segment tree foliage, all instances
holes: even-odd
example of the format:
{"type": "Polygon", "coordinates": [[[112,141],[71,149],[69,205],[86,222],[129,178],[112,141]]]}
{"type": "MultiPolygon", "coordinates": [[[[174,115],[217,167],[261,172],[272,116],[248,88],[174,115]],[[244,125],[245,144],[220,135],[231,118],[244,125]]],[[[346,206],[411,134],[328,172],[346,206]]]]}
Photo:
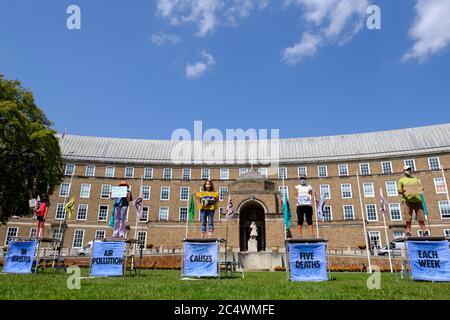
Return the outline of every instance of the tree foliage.
{"type": "Polygon", "coordinates": [[[38,195],[42,198],[48,198],[53,192],[62,179],[62,162],[59,142],[55,131],[50,128],[52,124],[40,108],[36,106],[32,92],[22,87],[20,82],[16,80],[8,80],[0,73],[0,221],[5,223],[12,215],[23,216],[29,214],[28,200],[38,195]]]}

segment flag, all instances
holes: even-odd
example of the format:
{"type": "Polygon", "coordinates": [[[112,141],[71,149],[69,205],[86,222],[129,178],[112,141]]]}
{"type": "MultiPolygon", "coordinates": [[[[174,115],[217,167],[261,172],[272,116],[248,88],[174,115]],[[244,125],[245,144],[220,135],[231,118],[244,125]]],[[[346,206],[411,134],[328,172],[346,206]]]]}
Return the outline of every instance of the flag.
{"type": "Polygon", "coordinates": [[[138,197],[135,201],[135,205],[136,211],[137,219],[140,220],[142,216],[143,206],[143,199],[142,197],[138,197]]]}
{"type": "Polygon", "coordinates": [[[230,194],[228,198],[227,210],[226,217],[227,221],[231,220],[233,218],[234,214],[234,209],[233,205],[230,194]]]}
{"type": "Polygon", "coordinates": [[[292,219],[292,215],[290,209],[287,193],[285,193],[283,197],[282,206],[282,210],[284,219],[284,223],[286,227],[287,230],[290,229],[292,219]]]}
{"type": "Polygon", "coordinates": [[[425,200],[424,195],[422,192],[420,195],[423,207],[424,214],[425,220],[428,220],[428,210],[425,200]]]}
{"type": "Polygon", "coordinates": [[[35,201],[35,205],[36,211],[38,209],[40,204],[41,200],[39,195],[37,195],[36,202],[35,201]]]}
{"type": "Polygon", "coordinates": [[[115,207],[115,200],[114,200],[111,212],[110,219],[108,225],[109,226],[107,227],[114,228],[115,220],[114,221],[115,207]]]}
{"type": "Polygon", "coordinates": [[[189,221],[194,221],[195,209],[195,207],[194,194],[191,194],[191,197],[189,207],[189,221]]]}
{"type": "Polygon", "coordinates": [[[75,201],[74,196],[66,203],[66,205],[64,207],[68,215],[68,219],[70,220],[71,216],[73,211],[72,210],[75,204],[74,199],[75,201]]]}
{"type": "Polygon", "coordinates": [[[320,198],[317,197],[317,193],[315,192],[316,205],[317,211],[317,216],[323,223],[324,219],[324,215],[323,214],[325,203],[326,202],[324,194],[321,193],[320,198]]]}
{"type": "Polygon", "coordinates": [[[380,212],[384,215],[386,215],[387,209],[388,204],[383,194],[383,192],[381,188],[380,188],[379,192],[380,200],[380,212]]]}

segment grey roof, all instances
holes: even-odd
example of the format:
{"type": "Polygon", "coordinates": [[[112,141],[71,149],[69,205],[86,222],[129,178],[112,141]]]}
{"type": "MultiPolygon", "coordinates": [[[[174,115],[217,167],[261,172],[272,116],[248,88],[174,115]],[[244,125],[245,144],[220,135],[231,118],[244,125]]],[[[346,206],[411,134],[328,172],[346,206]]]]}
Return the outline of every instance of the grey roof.
{"type": "Polygon", "coordinates": [[[450,152],[450,123],[441,125],[368,133],[304,138],[252,141],[200,142],[183,142],[167,140],[154,140],[111,138],[71,135],[59,136],[64,161],[89,161],[96,162],[158,164],[247,164],[251,161],[256,164],[268,164],[277,160],[281,163],[302,163],[398,157],[402,156],[450,152]],[[249,150],[257,150],[259,157],[255,158],[249,150]]]}

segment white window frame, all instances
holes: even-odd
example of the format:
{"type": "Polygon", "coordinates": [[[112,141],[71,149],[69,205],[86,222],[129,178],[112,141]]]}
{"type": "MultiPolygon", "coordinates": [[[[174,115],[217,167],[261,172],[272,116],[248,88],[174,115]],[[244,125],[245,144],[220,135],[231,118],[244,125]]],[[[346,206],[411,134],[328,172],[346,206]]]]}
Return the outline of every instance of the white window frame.
{"type": "Polygon", "coordinates": [[[360,170],[360,174],[363,176],[367,176],[371,175],[371,172],[370,163],[360,163],[359,166],[360,170]],[[367,173],[363,171],[363,166],[367,166],[367,173]]]}
{"type": "Polygon", "coordinates": [[[405,236],[405,232],[401,231],[393,231],[392,235],[393,237],[393,239],[397,239],[402,238],[405,236]],[[397,237],[396,235],[397,232],[397,237]]]}
{"type": "Polygon", "coordinates": [[[85,234],[85,230],[83,229],[75,229],[73,235],[72,244],[72,248],[77,249],[79,249],[83,247],[85,234]],[[79,246],[75,246],[75,242],[77,234],[77,232],[81,232],[82,234],[81,241],[81,245],[79,246]]]}
{"type": "Polygon", "coordinates": [[[59,195],[59,197],[66,198],[68,197],[70,193],[71,183],[67,182],[62,182],[60,186],[59,195]],[[67,186],[67,194],[62,194],[63,187],[64,186],[62,185],[67,186]]]}
{"type": "Polygon", "coordinates": [[[158,221],[169,221],[169,216],[170,210],[169,206],[162,206],[159,208],[158,221]],[[162,220],[161,217],[162,209],[167,209],[167,220],[162,220]]]}
{"type": "Polygon", "coordinates": [[[66,212],[64,207],[64,203],[57,203],[56,207],[55,216],[55,220],[64,220],[65,218],[66,212]],[[58,213],[61,212],[62,212],[62,217],[58,217],[58,213]]]}
{"type": "Polygon", "coordinates": [[[73,176],[75,175],[76,165],[74,164],[66,164],[65,169],[65,176],[73,176]],[[71,166],[73,166],[73,170],[72,173],[67,172],[70,171],[67,169],[71,166]]]}
{"type": "Polygon", "coordinates": [[[144,167],[143,174],[143,179],[147,179],[148,180],[153,179],[153,167],[144,167]]]}
{"type": "Polygon", "coordinates": [[[87,219],[88,213],[88,209],[89,205],[87,204],[86,204],[80,203],[82,204],[78,204],[77,211],[76,220],[79,221],[86,221],[87,219]],[[80,209],[83,207],[85,207],[86,211],[85,213],[85,217],[80,219],[79,217],[80,213],[80,209]]]}
{"type": "Polygon", "coordinates": [[[134,167],[125,167],[124,172],[124,178],[129,179],[135,178],[134,177],[134,167]],[[131,171],[131,175],[128,175],[129,171],[130,169],[131,171]]]}
{"type": "MultiPolygon", "coordinates": [[[[396,181],[386,181],[385,183],[386,189],[386,193],[388,197],[397,197],[399,195],[398,190],[398,185],[396,181]],[[392,184],[393,188],[395,185],[395,194],[393,193],[390,194],[389,184],[392,184]]],[[[394,190],[394,188],[391,189],[394,190]]]]}
{"type": "Polygon", "coordinates": [[[328,177],[328,166],[326,165],[320,165],[317,167],[318,177],[324,178],[328,177]],[[325,174],[322,174],[323,173],[325,174]]]}
{"type": "Polygon", "coordinates": [[[389,175],[393,174],[393,166],[392,161],[383,161],[382,163],[381,161],[382,174],[385,175],[389,175]],[[384,169],[388,169],[385,166],[385,164],[389,164],[390,172],[388,172],[384,169]]]}
{"type": "Polygon", "coordinates": [[[404,164],[405,166],[409,166],[411,167],[413,172],[416,172],[417,170],[416,163],[414,159],[406,159],[404,160],[404,164]]]}
{"type": "Polygon", "coordinates": [[[180,189],[180,201],[189,201],[190,189],[190,187],[186,186],[181,186],[180,189]],[[187,188],[187,197],[185,198],[182,197],[183,194],[183,190],[186,190],[187,188]]]}
{"type": "Polygon", "coordinates": [[[355,220],[356,219],[354,207],[353,205],[343,205],[343,219],[344,221],[348,221],[355,220]],[[352,210],[352,218],[350,219],[351,218],[346,218],[346,211],[345,209],[347,208],[351,208],[352,210]]]}
{"type": "Polygon", "coordinates": [[[389,212],[391,221],[402,221],[402,209],[400,203],[389,203],[389,212]],[[397,207],[398,209],[399,218],[398,219],[394,219],[393,214],[393,207],[397,207]]]}
{"type": "Polygon", "coordinates": [[[227,168],[220,168],[220,180],[228,180],[229,178],[229,169],[227,168]]]}
{"type": "Polygon", "coordinates": [[[170,201],[170,186],[161,186],[160,195],[160,200],[163,201],[170,201]],[[168,199],[163,199],[163,191],[164,189],[167,190],[168,197],[166,198],[168,199]]]}
{"type": "Polygon", "coordinates": [[[139,222],[144,223],[149,221],[150,211],[150,207],[148,206],[143,206],[142,211],[142,215],[140,219],[139,218],[139,222]]]}
{"type": "Polygon", "coordinates": [[[96,230],[95,233],[95,239],[105,239],[106,237],[106,230],[96,230]],[[99,237],[99,233],[103,233],[103,236],[101,237],[99,237]]]}
{"type": "Polygon", "coordinates": [[[80,198],[90,198],[91,184],[83,183],[80,187],[80,198]],[[83,187],[88,188],[84,190],[83,191],[83,187]]]}
{"type": "Polygon", "coordinates": [[[189,168],[183,168],[182,171],[182,180],[187,181],[191,180],[191,169],[189,168]],[[188,173],[186,176],[185,173],[188,173]]]}
{"type": "Polygon", "coordinates": [[[151,186],[147,185],[143,185],[141,189],[141,192],[143,200],[150,200],[151,198],[151,186]],[[148,196],[144,196],[144,189],[148,190],[148,196]]]}
{"type": "Polygon", "coordinates": [[[324,217],[324,221],[333,221],[333,210],[331,205],[326,205],[324,206],[324,210],[325,212],[325,208],[329,208],[330,210],[330,219],[325,219],[325,214],[324,217]]]}
{"type": "Polygon", "coordinates": [[[287,179],[288,177],[287,170],[288,172],[287,167],[279,167],[278,170],[278,179],[287,179]]]}
{"type": "Polygon", "coordinates": [[[327,195],[324,199],[331,199],[331,186],[328,184],[322,184],[319,186],[320,196],[322,196],[323,191],[322,193],[323,188],[327,188],[328,197],[327,195]]]}
{"type": "Polygon", "coordinates": [[[366,203],[365,208],[366,213],[367,221],[373,222],[377,222],[379,221],[378,218],[377,205],[375,204],[367,204],[366,203]],[[374,208],[375,212],[374,211],[375,217],[375,219],[369,219],[369,207],[372,208],[374,208]]]}
{"type": "Polygon", "coordinates": [[[445,237],[446,237],[450,238],[450,229],[444,229],[443,232],[445,237]]]}
{"type": "Polygon", "coordinates": [[[172,175],[173,171],[172,168],[163,168],[163,180],[167,181],[172,180],[172,175]]]}
{"type": "Polygon", "coordinates": [[[9,242],[8,239],[11,238],[17,237],[19,233],[19,227],[8,227],[7,230],[5,238],[5,246],[8,245],[9,242]],[[12,235],[8,235],[10,234],[10,230],[15,230],[15,234],[14,236],[12,235]]]}
{"type": "Polygon", "coordinates": [[[304,175],[306,177],[308,177],[308,168],[305,166],[301,166],[297,167],[297,172],[298,178],[299,178],[304,175]]]}
{"type": "Polygon", "coordinates": [[[85,171],[85,176],[88,177],[95,177],[95,169],[96,169],[95,165],[87,165],[85,171]],[[89,172],[89,169],[92,168],[92,173],[89,172]]]}
{"type": "Polygon", "coordinates": [[[139,239],[143,238],[139,235],[144,234],[145,234],[144,239],[142,239],[144,244],[144,246],[147,242],[147,238],[148,234],[147,231],[138,231],[137,234],[137,239],[139,239]]]}
{"type": "Polygon", "coordinates": [[[450,205],[449,201],[445,200],[443,201],[438,201],[438,206],[441,219],[446,220],[450,219],[450,205]],[[446,217],[443,216],[443,207],[441,207],[445,204],[443,203],[446,203],[448,207],[448,212],[449,210],[448,216],[446,217]]]}
{"type": "Polygon", "coordinates": [[[31,238],[35,238],[37,234],[37,230],[34,226],[33,228],[30,228],[29,233],[29,237],[31,238]]]}
{"type": "Polygon", "coordinates": [[[107,166],[105,169],[105,177],[108,178],[114,178],[115,176],[115,166],[107,166]],[[109,176],[108,171],[108,170],[112,170],[111,174],[109,176]]]}
{"type": "Polygon", "coordinates": [[[108,184],[102,184],[101,187],[100,194],[100,198],[103,199],[110,199],[111,194],[111,190],[112,186],[108,184]],[[107,196],[106,195],[105,197],[106,193],[103,193],[104,189],[104,187],[108,187],[108,191],[107,196]]]}
{"type": "Polygon", "coordinates": [[[373,182],[364,182],[363,185],[363,190],[364,198],[374,198],[375,196],[375,187],[373,182]],[[371,189],[370,188],[371,193],[366,192],[369,191],[367,188],[369,185],[371,189]]]}
{"type": "Polygon", "coordinates": [[[229,192],[228,187],[219,187],[219,201],[224,201],[224,197],[223,195],[224,193],[228,193],[229,192]]]}
{"type": "Polygon", "coordinates": [[[342,199],[352,199],[353,197],[352,187],[351,183],[345,183],[341,184],[341,193],[342,199]],[[346,191],[350,193],[350,196],[346,196],[344,193],[345,191],[346,193],[346,191]],[[348,190],[344,190],[344,186],[349,186],[349,188],[348,190]]]}
{"type": "Polygon", "coordinates": [[[436,177],[435,179],[434,177],[434,182],[436,193],[437,194],[447,194],[447,190],[446,181],[444,178],[445,177],[436,177]],[[440,180],[442,185],[438,186],[437,181],[440,180]],[[438,188],[439,187],[443,188],[445,190],[443,191],[439,191],[438,188]]]}
{"type": "Polygon", "coordinates": [[[438,157],[431,157],[429,158],[428,159],[428,163],[430,171],[436,171],[441,170],[441,165],[440,158],[438,157]],[[437,164],[438,166],[437,168],[432,164],[433,160],[437,160],[437,164]]]}
{"type": "Polygon", "coordinates": [[[186,222],[186,221],[188,218],[188,208],[186,207],[180,207],[179,210],[179,214],[178,218],[179,222],[186,222]],[[186,210],[186,220],[182,220],[182,214],[181,212],[183,208],[183,211],[186,210]]]}
{"type": "Polygon", "coordinates": [[[98,210],[97,217],[97,221],[108,221],[109,210],[109,206],[107,205],[99,205],[98,210]],[[100,219],[101,208],[103,207],[106,207],[106,215],[105,219],[100,219]]]}
{"type": "Polygon", "coordinates": [[[376,238],[378,239],[377,244],[377,248],[383,247],[382,246],[381,235],[380,231],[368,231],[368,238],[370,242],[369,244],[371,248],[372,240],[373,240],[371,234],[376,234],[376,238]]]}
{"type": "Polygon", "coordinates": [[[211,176],[210,173],[210,169],[208,168],[201,168],[201,180],[210,180],[211,176]]]}
{"type": "Polygon", "coordinates": [[[347,176],[349,176],[349,168],[348,164],[339,164],[338,167],[338,172],[340,177],[347,176]]]}

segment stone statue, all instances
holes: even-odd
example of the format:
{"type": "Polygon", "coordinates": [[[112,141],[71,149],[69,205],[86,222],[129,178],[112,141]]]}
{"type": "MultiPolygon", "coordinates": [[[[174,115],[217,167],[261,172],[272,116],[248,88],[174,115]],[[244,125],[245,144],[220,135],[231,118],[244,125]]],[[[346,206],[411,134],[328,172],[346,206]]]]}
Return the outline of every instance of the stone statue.
{"type": "Polygon", "coordinates": [[[251,224],[250,228],[251,228],[250,238],[252,239],[256,239],[258,235],[257,228],[257,227],[254,221],[251,224]]]}

